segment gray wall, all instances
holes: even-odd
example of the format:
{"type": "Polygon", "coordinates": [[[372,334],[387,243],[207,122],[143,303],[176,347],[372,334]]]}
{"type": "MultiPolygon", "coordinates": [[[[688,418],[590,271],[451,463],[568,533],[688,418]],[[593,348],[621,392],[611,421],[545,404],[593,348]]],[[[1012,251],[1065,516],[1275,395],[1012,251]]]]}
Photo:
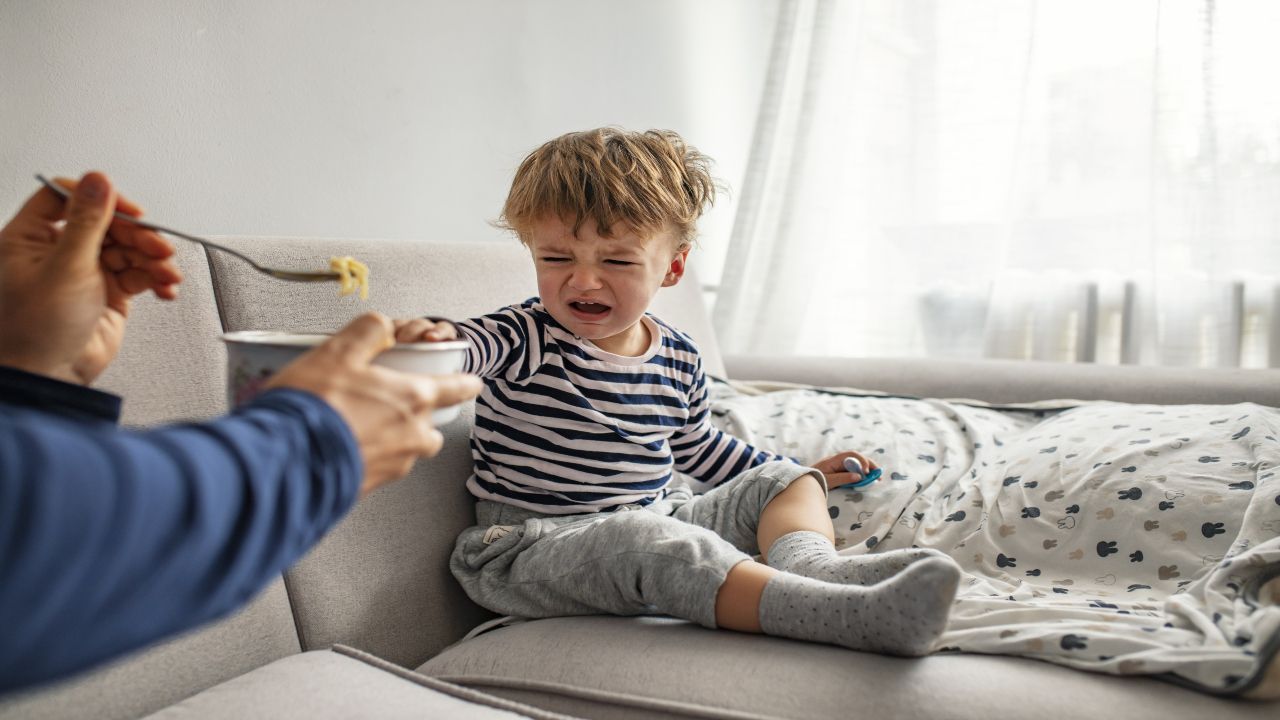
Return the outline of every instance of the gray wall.
{"type": "MultiPolygon", "coordinates": [[[[565,131],[609,124],[676,129],[718,161],[719,174],[733,186],[739,186],[767,60],[777,2],[732,0],[502,0],[322,2],[315,0],[132,1],[0,0],[0,209],[6,217],[34,189],[33,172],[71,175],[92,167],[106,171],[157,220],[198,233],[464,240],[501,238],[486,222],[497,214],[514,166],[534,146],[565,131]]],[[[734,211],[731,198],[704,221],[704,274],[714,275],[734,211]]]]}

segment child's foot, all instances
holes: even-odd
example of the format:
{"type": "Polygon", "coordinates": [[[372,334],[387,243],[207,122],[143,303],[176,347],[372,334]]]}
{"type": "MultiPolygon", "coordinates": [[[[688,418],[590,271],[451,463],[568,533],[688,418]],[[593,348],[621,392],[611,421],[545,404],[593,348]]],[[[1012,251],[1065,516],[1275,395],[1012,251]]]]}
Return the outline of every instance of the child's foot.
{"type": "Polygon", "coordinates": [[[767,634],[843,646],[851,649],[914,657],[928,654],[945,627],[962,573],[953,561],[927,557],[911,565],[894,577],[875,585],[866,587],[823,582],[787,573],[778,573],[765,587],[760,604],[759,617],[762,630],[767,634]]]}
{"type": "Polygon", "coordinates": [[[930,557],[951,560],[946,554],[931,549],[913,548],[890,551],[874,555],[844,556],[837,554],[830,540],[819,533],[811,531],[796,531],[778,538],[767,552],[767,563],[775,569],[827,582],[858,585],[872,585],[894,576],[912,564],[930,557]]]}

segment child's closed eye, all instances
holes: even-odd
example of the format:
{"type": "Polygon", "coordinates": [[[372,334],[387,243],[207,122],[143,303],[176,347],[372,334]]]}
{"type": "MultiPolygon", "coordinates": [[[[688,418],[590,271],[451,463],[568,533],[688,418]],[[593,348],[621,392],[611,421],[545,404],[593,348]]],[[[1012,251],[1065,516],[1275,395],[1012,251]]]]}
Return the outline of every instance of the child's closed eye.
{"type": "Polygon", "coordinates": [[[611,265],[620,266],[629,266],[636,265],[637,263],[630,261],[614,259],[609,259],[604,262],[611,265]]]}

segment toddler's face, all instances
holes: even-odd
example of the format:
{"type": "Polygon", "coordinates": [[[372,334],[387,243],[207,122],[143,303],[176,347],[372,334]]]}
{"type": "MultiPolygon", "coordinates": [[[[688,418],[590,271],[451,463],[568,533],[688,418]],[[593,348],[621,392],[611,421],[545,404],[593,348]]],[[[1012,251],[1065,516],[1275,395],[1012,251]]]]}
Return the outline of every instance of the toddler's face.
{"type": "Polygon", "coordinates": [[[534,224],[528,243],[534,259],[541,301],[554,318],[577,336],[591,340],[606,351],[622,355],[638,355],[648,346],[648,335],[640,320],[659,288],[676,284],[684,271],[687,250],[678,250],[673,232],[664,232],[645,238],[633,232],[616,232],[613,238],[601,237],[593,220],[585,223],[575,238],[571,227],[558,218],[546,218],[534,224]]]}

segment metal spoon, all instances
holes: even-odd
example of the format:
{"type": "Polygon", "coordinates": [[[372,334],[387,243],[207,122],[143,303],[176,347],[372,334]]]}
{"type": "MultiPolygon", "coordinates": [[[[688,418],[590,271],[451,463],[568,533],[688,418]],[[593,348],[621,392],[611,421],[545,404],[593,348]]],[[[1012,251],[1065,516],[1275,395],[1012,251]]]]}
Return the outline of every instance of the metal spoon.
{"type": "MultiPolygon", "coordinates": [[[[315,272],[305,272],[275,269],[262,266],[241,253],[209,240],[164,227],[160,225],[124,214],[116,211],[114,217],[142,227],[201,244],[209,248],[229,254],[247,263],[257,271],[282,280],[305,282],[328,281],[336,281],[340,279],[340,274],[331,271],[315,272]]],[[[38,173],[35,177],[45,186],[63,198],[69,200],[71,196],[69,191],[38,173]]]]}

